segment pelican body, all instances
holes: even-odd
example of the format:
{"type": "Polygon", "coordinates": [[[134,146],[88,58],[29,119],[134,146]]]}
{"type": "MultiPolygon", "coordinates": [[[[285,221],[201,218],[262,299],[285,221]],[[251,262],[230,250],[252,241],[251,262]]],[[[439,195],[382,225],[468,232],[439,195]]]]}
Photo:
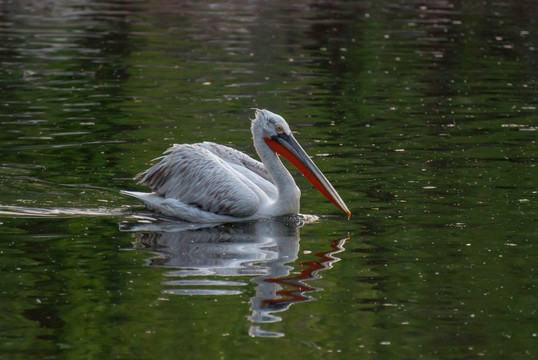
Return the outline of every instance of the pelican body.
{"type": "Polygon", "coordinates": [[[267,110],[256,110],[255,117],[251,124],[251,129],[254,145],[262,162],[253,159],[247,155],[230,147],[210,142],[176,145],[168,149],[155,165],[137,175],[135,179],[151,188],[152,193],[121,191],[127,195],[132,196],[144,202],[148,209],[189,222],[205,223],[246,221],[266,219],[286,215],[298,214],[300,209],[300,191],[291,175],[282,163],[278,155],[287,159],[328,199],[349,216],[350,212],[341,198],[333,187],[294,138],[288,125],[282,117],[267,110]]]}

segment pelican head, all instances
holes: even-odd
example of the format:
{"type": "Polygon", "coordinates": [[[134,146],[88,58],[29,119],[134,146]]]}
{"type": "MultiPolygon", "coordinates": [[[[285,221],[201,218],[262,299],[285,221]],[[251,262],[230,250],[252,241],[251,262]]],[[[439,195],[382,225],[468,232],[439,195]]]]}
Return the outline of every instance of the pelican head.
{"type": "Polygon", "coordinates": [[[285,158],[299,170],[325,197],[350,217],[351,213],[335,189],[326,178],[295,139],[286,121],[282,117],[267,110],[256,109],[255,118],[252,122],[252,133],[255,141],[258,139],[262,139],[274,153],[278,154],[285,158]]]}

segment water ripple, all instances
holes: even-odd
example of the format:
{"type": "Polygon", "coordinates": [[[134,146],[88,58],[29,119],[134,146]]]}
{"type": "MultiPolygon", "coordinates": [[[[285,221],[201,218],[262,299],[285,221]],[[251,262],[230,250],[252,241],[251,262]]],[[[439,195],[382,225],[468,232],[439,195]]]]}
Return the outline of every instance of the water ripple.
{"type": "Polygon", "coordinates": [[[112,209],[103,207],[97,208],[40,208],[32,207],[10,206],[4,206],[0,205],[0,216],[9,217],[21,217],[44,218],[51,218],[49,217],[58,218],[75,217],[98,216],[118,216],[124,214],[123,209],[112,209]]]}

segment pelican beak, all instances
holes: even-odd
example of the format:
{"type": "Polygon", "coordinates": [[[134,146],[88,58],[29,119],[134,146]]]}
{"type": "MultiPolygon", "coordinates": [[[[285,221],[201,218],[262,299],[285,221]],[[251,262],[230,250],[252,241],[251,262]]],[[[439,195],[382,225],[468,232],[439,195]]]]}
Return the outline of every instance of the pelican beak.
{"type": "Polygon", "coordinates": [[[282,156],[292,163],[327,199],[347,214],[348,218],[351,216],[351,213],[337,192],[326,178],[291,134],[282,133],[268,138],[263,139],[273,151],[282,156]]]}

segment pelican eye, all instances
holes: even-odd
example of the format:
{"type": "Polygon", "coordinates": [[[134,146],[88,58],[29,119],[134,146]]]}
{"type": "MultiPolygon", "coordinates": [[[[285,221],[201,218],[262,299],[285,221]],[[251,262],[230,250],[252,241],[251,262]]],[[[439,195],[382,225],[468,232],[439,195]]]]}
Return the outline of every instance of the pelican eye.
{"type": "Polygon", "coordinates": [[[279,134],[283,134],[284,132],[284,128],[280,125],[276,125],[275,127],[275,131],[279,134]]]}

